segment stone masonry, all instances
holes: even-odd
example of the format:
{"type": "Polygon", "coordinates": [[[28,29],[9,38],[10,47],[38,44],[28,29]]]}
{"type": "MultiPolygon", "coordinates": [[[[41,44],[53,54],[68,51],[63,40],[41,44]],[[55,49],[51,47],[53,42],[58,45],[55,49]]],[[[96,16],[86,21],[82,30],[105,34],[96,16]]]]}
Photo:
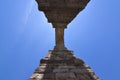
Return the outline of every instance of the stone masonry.
{"type": "Polygon", "coordinates": [[[48,20],[48,22],[52,23],[53,27],[54,29],[55,27],[55,45],[54,49],[49,51],[47,56],[43,59],[40,60],[40,64],[38,68],[35,71],[30,78],[30,80],[100,80],[91,69],[90,67],[85,64],[82,60],[77,58],[73,53],[73,51],[68,50],[65,45],[64,40],[64,29],[66,29],[68,24],[76,17],[78,13],[84,9],[89,1],[90,0],[35,0],[37,1],[39,10],[44,12],[45,15],[48,20]]]}
{"type": "Polygon", "coordinates": [[[43,59],[41,59],[39,67],[38,67],[30,78],[30,80],[99,80],[99,79],[91,69],[88,65],[87,65],[80,59],[79,59],[73,55],[73,51],[69,51],[65,50],[66,51],[49,51],[48,55],[43,59]]]}

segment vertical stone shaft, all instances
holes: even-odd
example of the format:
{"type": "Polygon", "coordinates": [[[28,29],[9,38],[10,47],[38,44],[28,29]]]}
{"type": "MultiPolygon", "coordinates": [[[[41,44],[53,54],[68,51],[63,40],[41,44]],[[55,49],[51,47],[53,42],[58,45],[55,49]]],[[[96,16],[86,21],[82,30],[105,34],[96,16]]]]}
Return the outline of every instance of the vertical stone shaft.
{"type": "Polygon", "coordinates": [[[60,48],[58,49],[63,48],[64,48],[65,44],[64,46],[64,27],[56,27],[55,30],[55,34],[56,44],[56,48],[60,48]]]}
{"type": "Polygon", "coordinates": [[[54,23],[53,26],[55,29],[55,44],[56,42],[54,49],[55,50],[66,50],[68,48],[65,47],[64,40],[64,29],[66,28],[66,24],[64,23],[54,23]]]}

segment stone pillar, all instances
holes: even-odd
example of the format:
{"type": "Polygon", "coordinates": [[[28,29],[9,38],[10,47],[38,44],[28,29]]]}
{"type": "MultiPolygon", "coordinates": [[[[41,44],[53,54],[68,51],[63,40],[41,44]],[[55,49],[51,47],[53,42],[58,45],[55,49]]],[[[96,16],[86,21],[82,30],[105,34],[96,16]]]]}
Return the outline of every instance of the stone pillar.
{"type": "Polygon", "coordinates": [[[40,64],[36,70],[35,71],[30,78],[30,80],[100,80],[91,69],[90,67],[85,64],[82,60],[77,58],[73,53],[74,52],[66,49],[64,42],[64,30],[67,26],[76,16],[80,11],[82,11],[90,0],[35,0],[37,1],[39,10],[44,12],[44,13],[48,20],[48,22],[52,23],[52,24],[55,29],[55,45],[54,50],[49,51],[47,56],[43,59],[40,60],[40,64]]]}
{"type": "Polygon", "coordinates": [[[66,46],[65,48],[64,39],[64,29],[65,29],[67,25],[64,23],[53,23],[53,27],[55,28],[55,41],[56,39],[55,44],[54,50],[60,51],[63,50],[67,50],[66,46]]]}
{"type": "Polygon", "coordinates": [[[55,51],[60,51],[67,50],[66,46],[65,48],[64,39],[64,30],[67,26],[76,16],[79,12],[83,10],[89,1],[90,0],[35,0],[37,1],[39,10],[44,12],[45,15],[48,20],[49,23],[53,23],[52,24],[55,29],[55,37],[56,41],[55,42],[56,44],[54,48],[55,51]]]}

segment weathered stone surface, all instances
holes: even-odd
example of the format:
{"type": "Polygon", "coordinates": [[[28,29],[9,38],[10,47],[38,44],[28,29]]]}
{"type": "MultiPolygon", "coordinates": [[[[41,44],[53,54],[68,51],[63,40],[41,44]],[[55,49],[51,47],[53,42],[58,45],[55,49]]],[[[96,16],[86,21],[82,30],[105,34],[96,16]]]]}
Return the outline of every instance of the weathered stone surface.
{"type": "Polygon", "coordinates": [[[71,22],[81,10],[83,10],[89,1],[90,0],[36,0],[38,4],[39,10],[43,11],[45,14],[48,20],[48,22],[57,23],[67,23],[67,24],[71,22]]]}
{"type": "Polygon", "coordinates": [[[39,10],[44,12],[44,13],[47,18],[48,22],[52,23],[52,24],[55,29],[55,38],[56,42],[55,42],[56,44],[54,48],[54,50],[67,50],[66,46],[65,48],[64,39],[64,29],[68,27],[66,26],[76,17],[79,12],[83,10],[89,1],[90,0],[35,0],[37,1],[39,10]]]}
{"type": "Polygon", "coordinates": [[[48,55],[43,59],[40,60],[40,64],[39,67],[38,67],[30,78],[30,80],[99,80],[99,79],[91,69],[90,67],[85,64],[82,60],[77,58],[73,53],[73,51],[69,51],[65,46],[64,41],[64,29],[68,27],[67,26],[76,16],[79,12],[83,10],[89,1],[90,0],[36,0],[38,4],[39,10],[43,11],[48,20],[48,22],[52,23],[52,24],[55,29],[55,34],[56,44],[53,50],[49,51],[48,55]]]}
{"type": "Polygon", "coordinates": [[[85,64],[82,60],[77,58],[73,55],[73,51],[60,51],[62,52],[58,51],[59,52],[52,50],[54,51],[49,51],[48,55],[43,59],[40,62],[40,66],[36,69],[34,73],[30,79],[31,80],[99,80],[99,79],[91,69],[88,65],[85,64]],[[62,59],[57,59],[55,58],[59,57],[62,59]],[[62,54],[63,56],[60,55],[62,54]],[[65,58],[66,56],[66,60],[65,58]]]}
{"type": "Polygon", "coordinates": [[[57,73],[56,74],[55,78],[56,76],[56,80],[62,80],[71,79],[75,79],[76,78],[74,73],[70,72],[64,73],[66,72],[60,73],[59,72],[57,73]]]}
{"type": "Polygon", "coordinates": [[[44,74],[34,73],[30,78],[30,80],[39,80],[43,79],[44,74]]]}

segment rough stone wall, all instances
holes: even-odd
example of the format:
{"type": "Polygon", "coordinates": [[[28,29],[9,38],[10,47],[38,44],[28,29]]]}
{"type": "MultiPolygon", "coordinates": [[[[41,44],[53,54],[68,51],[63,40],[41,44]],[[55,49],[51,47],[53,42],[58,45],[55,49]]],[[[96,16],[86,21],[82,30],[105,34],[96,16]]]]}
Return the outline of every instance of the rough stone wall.
{"type": "Polygon", "coordinates": [[[100,80],[91,69],[90,67],[85,64],[82,60],[77,58],[74,56],[72,51],[65,50],[67,51],[49,51],[49,52],[46,58],[45,59],[41,59],[39,67],[38,67],[30,78],[30,80],[100,80]]]}

